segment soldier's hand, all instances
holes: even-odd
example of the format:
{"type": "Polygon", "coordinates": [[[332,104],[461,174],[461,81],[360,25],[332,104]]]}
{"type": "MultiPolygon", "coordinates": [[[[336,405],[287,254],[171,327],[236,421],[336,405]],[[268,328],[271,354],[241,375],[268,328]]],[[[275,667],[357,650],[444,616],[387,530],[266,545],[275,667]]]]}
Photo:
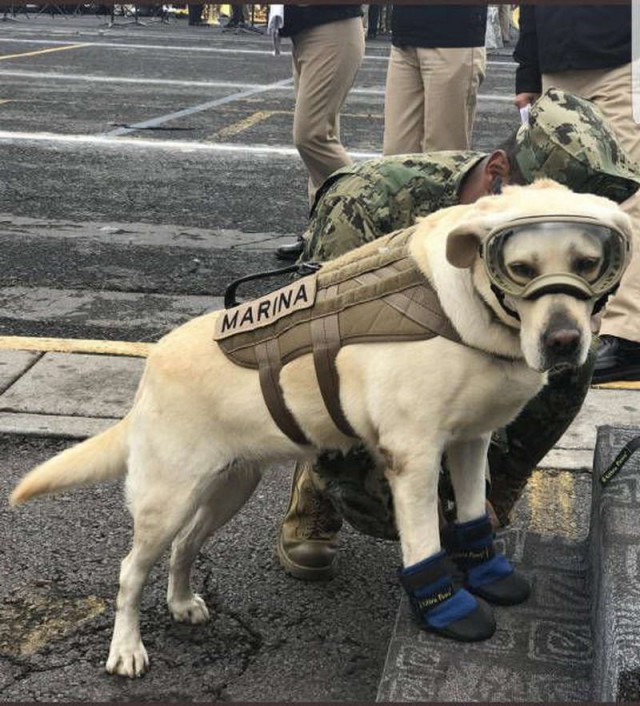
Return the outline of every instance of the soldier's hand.
{"type": "Polygon", "coordinates": [[[540,96],[540,93],[520,93],[515,96],[514,103],[520,110],[530,104],[534,103],[540,96]]]}

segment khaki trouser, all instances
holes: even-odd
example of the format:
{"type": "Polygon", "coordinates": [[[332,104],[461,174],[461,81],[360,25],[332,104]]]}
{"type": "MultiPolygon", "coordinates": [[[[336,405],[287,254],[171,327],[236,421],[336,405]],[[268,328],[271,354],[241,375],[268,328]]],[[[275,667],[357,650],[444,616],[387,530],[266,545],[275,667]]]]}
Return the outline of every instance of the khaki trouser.
{"type": "Polygon", "coordinates": [[[512,9],[510,4],[500,4],[498,7],[498,12],[501,34],[503,42],[510,42],[510,33],[511,23],[512,9]]]}
{"type": "Polygon", "coordinates": [[[355,17],[310,28],[295,35],[292,48],[294,82],[296,91],[296,102],[293,127],[293,140],[309,173],[309,199],[312,204],[315,192],[334,171],[352,163],[340,141],[339,114],[364,57],[364,34],[361,17],[355,17]]]}
{"type": "Polygon", "coordinates": [[[390,155],[442,150],[469,150],[476,107],[477,92],[486,72],[486,52],[484,47],[468,48],[400,48],[393,46],[390,55],[387,74],[385,101],[385,122],[383,154],[390,155]]]}
{"type": "MultiPolygon", "coordinates": [[[[556,87],[593,101],[603,114],[618,137],[621,145],[638,164],[640,170],[640,126],[633,121],[631,95],[631,63],[612,69],[586,70],[569,71],[543,75],[543,92],[550,87],[556,87]]],[[[610,299],[604,316],[600,333],[619,337],[640,343],[640,195],[635,195],[624,204],[624,210],[632,217],[634,228],[634,255],[630,265],[623,278],[617,294],[610,299]]]]}

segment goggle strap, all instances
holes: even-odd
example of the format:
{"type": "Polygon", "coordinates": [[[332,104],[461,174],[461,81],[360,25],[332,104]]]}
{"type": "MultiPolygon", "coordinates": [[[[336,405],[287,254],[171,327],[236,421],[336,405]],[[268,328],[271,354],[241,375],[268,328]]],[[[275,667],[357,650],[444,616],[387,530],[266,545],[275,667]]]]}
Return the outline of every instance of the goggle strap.
{"type": "Polygon", "coordinates": [[[491,289],[495,296],[498,302],[504,311],[511,317],[519,321],[520,321],[519,314],[515,311],[512,310],[507,307],[504,301],[506,297],[504,292],[500,289],[493,283],[491,283],[491,289]]]}

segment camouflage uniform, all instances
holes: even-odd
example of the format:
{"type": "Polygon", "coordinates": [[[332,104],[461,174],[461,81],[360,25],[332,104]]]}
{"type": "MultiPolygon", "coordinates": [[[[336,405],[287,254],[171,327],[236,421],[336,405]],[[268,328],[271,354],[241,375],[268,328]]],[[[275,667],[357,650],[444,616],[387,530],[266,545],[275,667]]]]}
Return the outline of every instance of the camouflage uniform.
{"type": "MultiPolygon", "coordinates": [[[[458,193],[464,177],[487,155],[476,152],[441,152],[425,155],[408,155],[371,160],[336,172],[323,186],[314,205],[303,259],[321,261],[330,259],[394,230],[410,226],[416,218],[458,203],[458,193]]],[[[551,178],[578,192],[596,193],[622,203],[640,188],[640,175],[598,112],[590,102],[551,88],[531,109],[530,124],[518,130],[516,163],[526,183],[544,177],[551,178]]],[[[583,368],[550,374],[549,383],[510,425],[496,433],[489,454],[491,485],[488,496],[502,525],[508,524],[510,511],[535,467],[562,435],[579,410],[589,387],[595,358],[593,349],[583,368]]],[[[364,447],[358,446],[346,456],[333,452],[322,455],[314,467],[316,487],[327,489],[349,523],[365,533],[390,539],[397,538],[389,487],[364,447]]],[[[441,497],[447,496],[446,483],[441,485],[441,497]]]]}
{"type": "Polygon", "coordinates": [[[431,154],[427,157],[420,155],[406,155],[370,160],[338,170],[323,185],[317,195],[311,213],[311,223],[305,237],[305,248],[301,260],[321,262],[332,259],[388,233],[413,225],[417,217],[424,217],[440,209],[459,204],[459,188],[467,174],[487,155],[479,152],[465,151],[444,151],[431,154]]]}

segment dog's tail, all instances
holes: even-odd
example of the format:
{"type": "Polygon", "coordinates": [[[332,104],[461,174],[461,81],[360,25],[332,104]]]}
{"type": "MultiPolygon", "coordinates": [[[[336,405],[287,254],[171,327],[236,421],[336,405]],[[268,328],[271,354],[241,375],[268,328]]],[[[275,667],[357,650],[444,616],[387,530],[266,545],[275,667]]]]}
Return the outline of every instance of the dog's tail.
{"type": "Polygon", "coordinates": [[[71,448],[67,449],[34,469],[25,476],[11,494],[9,501],[12,506],[20,504],[40,495],[54,493],[119,477],[125,474],[128,451],[127,434],[128,418],[126,417],[103,432],[71,448]]]}

